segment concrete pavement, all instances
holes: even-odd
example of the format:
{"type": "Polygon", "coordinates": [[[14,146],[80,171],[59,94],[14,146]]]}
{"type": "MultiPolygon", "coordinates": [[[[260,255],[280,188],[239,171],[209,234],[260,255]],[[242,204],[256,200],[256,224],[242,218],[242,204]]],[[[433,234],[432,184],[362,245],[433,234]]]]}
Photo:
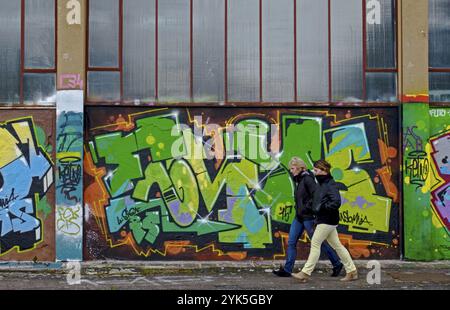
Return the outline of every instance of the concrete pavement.
{"type": "MultiPolygon", "coordinates": [[[[31,289],[104,290],[200,290],[294,290],[317,289],[367,289],[371,290],[402,289],[450,289],[450,261],[426,262],[412,262],[396,260],[379,261],[368,265],[368,261],[355,261],[360,276],[356,282],[342,283],[336,278],[329,278],[330,266],[328,261],[320,261],[310,281],[306,284],[300,283],[294,278],[279,278],[272,274],[272,269],[278,267],[283,261],[208,262],[176,262],[107,261],[56,263],[30,263],[16,262],[0,263],[0,289],[13,290],[31,289]]],[[[299,261],[296,265],[296,270],[303,265],[305,261],[299,261]]]]}

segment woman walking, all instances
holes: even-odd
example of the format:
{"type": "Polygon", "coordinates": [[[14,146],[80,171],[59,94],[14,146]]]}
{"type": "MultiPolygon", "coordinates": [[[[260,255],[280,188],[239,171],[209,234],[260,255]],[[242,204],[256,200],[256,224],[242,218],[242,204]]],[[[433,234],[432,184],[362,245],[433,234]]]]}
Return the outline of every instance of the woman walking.
{"type": "Polygon", "coordinates": [[[331,169],[331,165],[324,160],[320,160],[314,163],[314,173],[319,184],[318,188],[314,194],[313,209],[316,214],[316,221],[317,225],[311,241],[311,250],[307,262],[300,273],[293,274],[293,276],[303,282],[306,282],[310,277],[320,257],[320,251],[322,243],[326,240],[329,244],[336,252],[343,264],[346,271],[346,276],[340,281],[352,281],[358,278],[357,270],[348,251],[340,242],[336,228],[339,223],[339,208],[341,205],[341,199],[337,185],[330,173],[331,169]]]}
{"type": "MultiPolygon", "coordinates": [[[[296,215],[291,225],[289,233],[286,262],[283,268],[281,265],[279,269],[272,272],[279,277],[291,277],[297,255],[297,243],[305,229],[310,239],[314,233],[314,215],[311,208],[313,201],[314,194],[318,186],[315,181],[314,175],[307,167],[304,161],[297,157],[293,157],[289,163],[289,169],[295,183],[295,188],[294,192],[296,215]]],[[[333,249],[325,241],[321,246],[333,265],[333,271],[331,277],[338,277],[343,267],[343,266],[333,249]]]]}

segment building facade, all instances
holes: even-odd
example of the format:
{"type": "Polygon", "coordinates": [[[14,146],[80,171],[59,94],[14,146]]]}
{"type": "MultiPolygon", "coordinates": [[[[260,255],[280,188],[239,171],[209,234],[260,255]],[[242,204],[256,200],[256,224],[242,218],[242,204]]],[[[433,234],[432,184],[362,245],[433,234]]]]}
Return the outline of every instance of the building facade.
{"type": "MultiPolygon", "coordinates": [[[[439,0],[0,0],[0,261],[49,261],[117,259],[140,260],[267,260],[285,258],[289,226],[295,215],[293,195],[294,187],[287,165],[292,156],[300,156],[310,168],[315,160],[325,158],[333,165],[332,176],[339,182],[341,198],[339,237],[355,259],[405,259],[422,260],[450,259],[450,53],[446,47],[450,39],[450,1],[439,0]]],[[[299,244],[299,258],[306,258],[310,248],[306,236],[299,244]]]]}

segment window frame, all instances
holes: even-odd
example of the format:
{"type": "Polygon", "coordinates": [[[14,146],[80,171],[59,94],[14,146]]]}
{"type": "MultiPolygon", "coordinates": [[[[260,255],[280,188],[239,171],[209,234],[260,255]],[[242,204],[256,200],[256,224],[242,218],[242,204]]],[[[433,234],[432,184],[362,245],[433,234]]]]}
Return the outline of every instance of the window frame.
{"type": "Polygon", "coordinates": [[[29,107],[55,107],[57,101],[46,104],[24,103],[24,76],[29,73],[36,74],[55,74],[55,91],[57,91],[57,50],[58,16],[58,7],[57,0],[53,0],[54,4],[54,67],[47,69],[33,68],[35,69],[27,68],[25,66],[25,12],[26,0],[21,0],[21,15],[20,19],[21,29],[20,47],[21,45],[20,58],[20,72],[19,103],[12,105],[16,106],[19,105],[29,107]]]}
{"type": "MultiPolygon", "coordinates": [[[[193,43],[193,12],[194,0],[184,0],[189,1],[190,35],[189,75],[190,79],[189,84],[190,99],[185,101],[172,103],[159,101],[158,94],[158,6],[159,0],[155,0],[155,97],[152,101],[139,101],[139,106],[162,106],[166,105],[173,106],[215,106],[219,105],[242,106],[347,106],[389,107],[401,104],[401,96],[399,92],[398,29],[398,0],[392,0],[393,10],[394,50],[395,66],[391,68],[369,68],[367,58],[367,13],[366,0],[362,0],[362,36],[363,64],[362,77],[363,85],[362,98],[356,102],[333,101],[332,94],[331,37],[331,0],[328,1],[328,101],[324,102],[315,101],[311,102],[298,101],[297,73],[299,69],[297,59],[297,0],[292,0],[292,6],[294,14],[293,33],[294,46],[293,50],[294,72],[293,80],[294,86],[294,97],[292,101],[284,102],[274,102],[264,101],[263,95],[263,65],[262,58],[263,48],[262,44],[263,36],[262,32],[263,14],[263,0],[259,0],[259,100],[250,102],[238,102],[229,100],[228,87],[228,0],[224,0],[224,12],[225,16],[224,35],[225,44],[224,59],[224,102],[195,102],[193,91],[193,43]],[[367,101],[367,73],[396,73],[396,102],[367,101]]],[[[86,46],[86,72],[85,79],[87,83],[85,89],[85,101],[87,105],[135,105],[134,101],[125,101],[123,97],[123,23],[123,0],[118,0],[119,29],[118,34],[118,67],[89,67],[89,27],[90,13],[89,2],[94,0],[86,0],[87,5],[86,46]],[[120,72],[120,100],[93,100],[88,97],[88,72],[120,72]]]]}
{"type": "MultiPolygon", "coordinates": [[[[432,67],[430,64],[430,57],[428,60],[428,69],[429,89],[429,98],[431,98],[431,73],[449,73],[450,75],[450,65],[447,67],[432,67]]],[[[446,107],[450,106],[450,101],[433,101],[429,100],[429,103],[430,107],[446,107]]],[[[431,19],[429,17],[429,25],[431,19]]],[[[430,2],[429,5],[431,6],[430,2]]],[[[427,37],[430,38],[430,36],[427,37]]]]}

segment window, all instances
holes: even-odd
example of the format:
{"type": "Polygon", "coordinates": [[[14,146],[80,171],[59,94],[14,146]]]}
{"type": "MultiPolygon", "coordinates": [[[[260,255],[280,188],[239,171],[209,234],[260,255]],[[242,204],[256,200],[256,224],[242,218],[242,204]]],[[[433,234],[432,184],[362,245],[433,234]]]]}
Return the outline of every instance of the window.
{"type": "Polygon", "coordinates": [[[365,23],[366,31],[365,50],[364,52],[366,60],[365,69],[365,89],[367,101],[393,102],[397,101],[397,73],[396,50],[396,26],[395,22],[396,8],[396,1],[388,0],[366,0],[366,18],[365,23]]]}
{"type": "Polygon", "coordinates": [[[56,24],[56,0],[24,0],[18,1],[0,0],[0,104],[36,104],[41,105],[54,104],[56,100],[56,24]]]}
{"type": "Polygon", "coordinates": [[[89,102],[109,102],[126,104],[188,102],[287,102],[397,102],[396,22],[396,0],[150,0],[90,0],[89,4],[88,59],[88,82],[87,97],[89,102]]]}
{"type": "Polygon", "coordinates": [[[450,102],[450,52],[448,52],[448,45],[450,41],[450,3],[446,0],[429,0],[429,74],[430,102],[450,102]]]}

